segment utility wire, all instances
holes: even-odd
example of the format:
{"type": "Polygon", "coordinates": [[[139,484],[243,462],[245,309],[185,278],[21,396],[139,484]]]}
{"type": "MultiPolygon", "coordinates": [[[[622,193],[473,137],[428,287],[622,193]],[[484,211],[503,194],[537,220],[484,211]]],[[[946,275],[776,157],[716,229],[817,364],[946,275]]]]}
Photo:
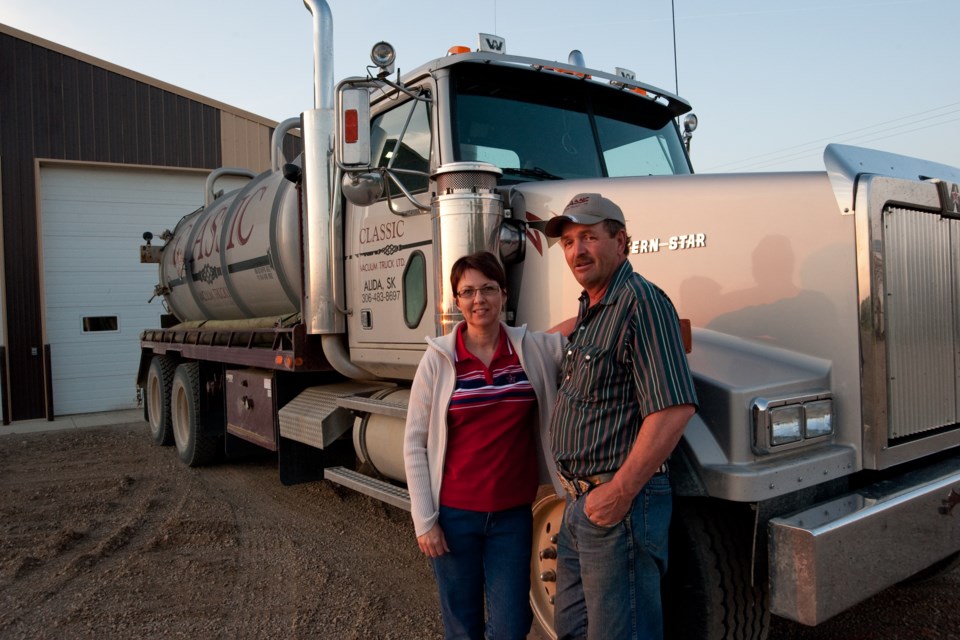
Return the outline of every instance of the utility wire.
{"type": "MultiPolygon", "coordinates": [[[[874,142],[944,125],[950,123],[960,121],[960,117],[950,119],[882,135],[883,132],[875,132],[875,134],[867,134],[846,140],[833,140],[833,142],[852,143],[850,142],[861,143],[874,142]]],[[[818,157],[822,152],[822,147],[816,148],[767,161],[739,167],[739,170],[753,170],[776,166],[785,162],[803,159],[809,157],[818,157]]]]}
{"type": "Polygon", "coordinates": [[[811,157],[822,152],[821,142],[845,142],[858,141],[863,142],[884,139],[955,121],[957,117],[949,120],[938,120],[951,115],[960,112],[960,101],[908,115],[793,146],[711,166],[708,171],[727,170],[739,170],[770,166],[805,157],[811,157]],[[930,120],[938,121],[928,125],[891,133],[890,129],[902,129],[930,120]],[[888,126],[905,120],[909,121],[892,127],[888,126]],[[886,130],[876,131],[879,127],[888,127],[886,130]],[[759,162],[749,162],[755,159],[759,162]]]}

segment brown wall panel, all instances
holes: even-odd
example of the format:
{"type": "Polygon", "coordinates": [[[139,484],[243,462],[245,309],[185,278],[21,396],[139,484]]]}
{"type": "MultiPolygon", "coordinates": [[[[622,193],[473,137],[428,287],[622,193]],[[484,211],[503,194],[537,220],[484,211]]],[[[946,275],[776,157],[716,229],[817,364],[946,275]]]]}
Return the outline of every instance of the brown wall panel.
{"type": "Polygon", "coordinates": [[[79,145],[78,160],[91,161],[95,159],[95,136],[94,103],[93,96],[94,88],[92,77],[93,69],[89,64],[78,63],[78,89],[77,118],[79,145]]]}
{"type": "Polygon", "coordinates": [[[65,112],[65,94],[64,89],[63,56],[48,52],[47,59],[47,75],[43,79],[45,83],[44,91],[48,97],[46,104],[50,157],[55,158],[63,158],[65,153],[64,120],[62,116],[65,112]]]}
{"type": "MultiPolygon", "coordinates": [[[[63,148],[63,153],[57,158],[77,158],[80,154],[79,96],[78,73],[79,62],[72,58],[58,54],[61,60],[59,84],[62,97],[62,116],[60,128],[63,148]]],[[[51,77],[51,83],[56,83],[56,79],[51,77]]]]}
{"type": "Polygon", "coordinates": [[[38,249],[36,159],[41,158],[214,169],[221,164],[219,109],[43,46],[0,32],[0,155],[3,159],[2,194],[3,230],[11,415],[13,421],[46,416],[41,315],[40,260],[38,249]]]}
{"type": "Polygon", "coordinates": [[[37,263],[36,211],[33,165],[34,137],[46,138],[45,132],[38,131],[38,120],[35,110],[35,46],[21,41],[14,41],[11,59],[4,56],[3,65],[12,64],[16,73],[10,74],[6,68],[1,77],[9,81],[8,86],[0,87],[0,92],[11,102],[3,104],[0,120],[9,133],[3,137],[4,179],[3,199],[7,318],[8,328],[12,419],[42,416],[44,411],[44,383],[40,315],[39,282],[37,263]],[[20,409],[31,405],[34,409],[26,414],[20,409]],[[29,75],[19,71],[24,68],[30,69],[29,75]]]}

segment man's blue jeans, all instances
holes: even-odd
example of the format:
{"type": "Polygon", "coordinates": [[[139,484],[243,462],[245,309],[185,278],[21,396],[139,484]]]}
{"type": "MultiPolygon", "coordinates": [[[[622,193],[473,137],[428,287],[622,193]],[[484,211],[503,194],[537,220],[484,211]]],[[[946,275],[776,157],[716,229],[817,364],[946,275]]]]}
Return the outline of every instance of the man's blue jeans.
{"type": "Polygon", "coordinates": [[[555,627],[559,640],[587,638],[591,640],[660,639],[663,635],[663,619],[660,592],[661,577],[666,572],[669,525],[672,511],[672,493],[668,476],[657,473],[637,496],[625,519],[611,527],[600,527],[589,520],[584,513],[585,495],[574,500],[568,496],[558,539],[557,586],[555,601],[555,627]]]}
{"type": "Polygon", "coordinates": [[[446,639],[524,640],[530,631],[532,616],[529,601],[532,534],[532,508],[528,505],[496,512],[478,512],[440,506],[439,523],[451,552],[431,560],[438,585],[441,610],[446,639]],[[488,613],[486,626],[484,622],[484,599],[488,613]]]}

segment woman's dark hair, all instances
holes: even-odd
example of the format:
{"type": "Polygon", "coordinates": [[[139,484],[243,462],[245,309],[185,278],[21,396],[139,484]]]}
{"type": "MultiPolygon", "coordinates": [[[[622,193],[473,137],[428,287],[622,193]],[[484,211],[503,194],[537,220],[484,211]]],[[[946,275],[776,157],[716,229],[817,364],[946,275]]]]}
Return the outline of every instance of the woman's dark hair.
{"type": "Polygon", "coordinates": [[[495,281],[502,291],[506,288],[506,275],[498,259],[491,253],[487,251],[482,251],[459,258],[452,266],[450,276],[450,282],[452,290],[456,296],[459,283],[466,270],[471,269],[478,271],[487,277],[495,281]]]}

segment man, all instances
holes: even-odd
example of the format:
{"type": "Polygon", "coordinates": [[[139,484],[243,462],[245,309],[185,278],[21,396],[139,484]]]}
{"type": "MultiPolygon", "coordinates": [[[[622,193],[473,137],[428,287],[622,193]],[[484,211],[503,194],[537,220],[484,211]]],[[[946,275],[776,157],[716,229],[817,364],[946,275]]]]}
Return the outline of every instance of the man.
{"type": "Polygon", "coordinates": [[[553,450],[567,495],[565,512],[558,539],[555,627],[559,638],[661,638],[664,632],[659,584],[667,566],[667,541],[673,500],[665,463],[696,409],[696,396],[686,360],[676,311],[664,292],[632,270],[627,255],[629,241],[621,208],[598,193],[575,195],[561,214],[546,224],[546,236],[559,238],[568,266],[583,289],[577,321],[564,357],[563,375],[551,427],[553,450]]]}

